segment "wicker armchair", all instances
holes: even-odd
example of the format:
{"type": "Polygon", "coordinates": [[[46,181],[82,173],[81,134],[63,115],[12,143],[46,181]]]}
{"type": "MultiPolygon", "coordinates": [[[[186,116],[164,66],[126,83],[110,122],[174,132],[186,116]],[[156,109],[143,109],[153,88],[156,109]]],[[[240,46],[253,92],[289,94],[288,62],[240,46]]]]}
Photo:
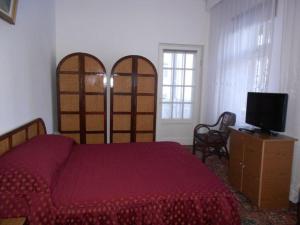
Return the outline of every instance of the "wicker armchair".
{"type": "Polygon", "coordinates": [[[211,155],[214,154],[218,155],[220,159],[224,155],[227,159],[229,156],[227,146],[227,142],[229,135],[230,129],[229,131],[229,126],[234,126],[236,121],[236,114],[229,112],[223,112],[220,116],[215,124],[211,125],[203,124],[199,124],[194,128],[193,147],[193,153],[194,155],[198,149],[202,152],[202,161],[205,162],[206,158],[211,155]]]}

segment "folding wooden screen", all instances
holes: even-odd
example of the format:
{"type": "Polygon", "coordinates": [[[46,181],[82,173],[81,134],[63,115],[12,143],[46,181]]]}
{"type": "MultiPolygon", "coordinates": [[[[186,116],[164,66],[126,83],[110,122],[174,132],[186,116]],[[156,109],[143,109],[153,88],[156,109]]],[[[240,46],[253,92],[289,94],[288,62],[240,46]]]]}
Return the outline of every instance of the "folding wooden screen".
{"type": "Polygon", "coordinates": [[[111,88],[110,103],[111,103],[110,118],[110,139],[111,143],[142,142],[155,141],[156,117],[157,75],[154,65],[147,59],[141,56],[131,55],[122,58],[116,62],[112,69],[113,83],[113,88],[111,88]]]}
{"type": "Polygon", "coordinates": [[[105,74],[105,68],[100,60],[93,56],[85,53],[74,53],[62,59],[57,68],[57,80],[58,124],[59,132],[74,139],[79,143],[107,143],[106,136],[107,131],[106,120],[106,87],[103,82],[105,74]]]}

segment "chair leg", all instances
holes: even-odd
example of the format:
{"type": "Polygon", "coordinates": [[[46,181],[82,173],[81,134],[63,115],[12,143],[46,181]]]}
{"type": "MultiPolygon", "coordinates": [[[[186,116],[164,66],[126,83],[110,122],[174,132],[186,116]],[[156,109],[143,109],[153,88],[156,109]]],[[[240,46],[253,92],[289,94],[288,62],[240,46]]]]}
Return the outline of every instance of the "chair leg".
{"type": "Polygon", "coordinates": [[[297,205],[297,225],[300,225],[300,199],[297,205]]]}
{"type": "Polygon", "coordinates": [[[206,152],[207,148],[208,147],[204,147],[203,149],[202,147],[202,162],[205,163],[207,155],[206,154],[207,150],[206,152]]]}
{"type": "Polygon", "coordinates": [[[299,199],[297,205],[297,224],[295,225],[300,225],[300,192],[299,195],[299,199]]]}
{"type": "Polygon", "coordinates": [[[224,146],[226,158],[229,159],[229,153],[226,145],[224,146]]]}
{"type": "Polygon", "coordinates": [[[219,158],[220,160],[222,157],[221,148],[215,148],[215,152],[216,151],[219,158]]]}
{"type": "Polygon", "coordinates": [[[195,156],[196,151],[196,147],[195,138],[193,138],[193,150],[192,152],[195,156]]]}

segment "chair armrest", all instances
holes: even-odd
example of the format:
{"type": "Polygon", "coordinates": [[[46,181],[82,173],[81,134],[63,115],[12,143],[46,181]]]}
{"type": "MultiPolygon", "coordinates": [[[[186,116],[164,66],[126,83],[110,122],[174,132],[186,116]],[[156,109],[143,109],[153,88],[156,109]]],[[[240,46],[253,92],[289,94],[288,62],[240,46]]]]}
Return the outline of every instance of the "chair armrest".
{"type": "Polygon", "coordinates": [[[198,132],[198,130],[202,129],[200,128],[205,128],[209,131],[210,131],[210,127],[212,126],[204,124],[203,124],[199,124],[195,126],[194,130],[194,134],[195,136],[198,132]]]}

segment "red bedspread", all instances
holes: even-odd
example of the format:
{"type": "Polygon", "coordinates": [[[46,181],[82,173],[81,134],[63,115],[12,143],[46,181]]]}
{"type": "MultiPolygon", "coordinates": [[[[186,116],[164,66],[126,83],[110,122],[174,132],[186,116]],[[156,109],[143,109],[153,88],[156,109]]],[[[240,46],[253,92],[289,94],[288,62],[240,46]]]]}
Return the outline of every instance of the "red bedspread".
{"type": "Polygon", "coordinates": [[[201,225],[211,224],[234,225],[240,224],[239,216],[234,198],[230,192],[215,175],[211,172],[197,159],[189,153],[179,144],[168,142],[136,144],[88,145],[74,145],[72,140],[61,136],[46,135],[37,137],[17,147],[0,158],[0,217],[27,216],[31,225],[50,224],[64,225],[71,224],[83,225],[87,224],[106,225],[184,225],[190,224],[201,225]]]}
{"type": "Polygon", "coordinates": [[[214,224],[231,225],[240,224],[239,217],[235,201],[232,195],[215,175],[211,172],[197,159],[182,148],[179,144],[168,142],[161,143],[96,145],[76,145],[69,159],[58,178],[57,183],[52,193],[52,198],[56,224],[108,224],[135,225],[192,224],[214,224]]]}

